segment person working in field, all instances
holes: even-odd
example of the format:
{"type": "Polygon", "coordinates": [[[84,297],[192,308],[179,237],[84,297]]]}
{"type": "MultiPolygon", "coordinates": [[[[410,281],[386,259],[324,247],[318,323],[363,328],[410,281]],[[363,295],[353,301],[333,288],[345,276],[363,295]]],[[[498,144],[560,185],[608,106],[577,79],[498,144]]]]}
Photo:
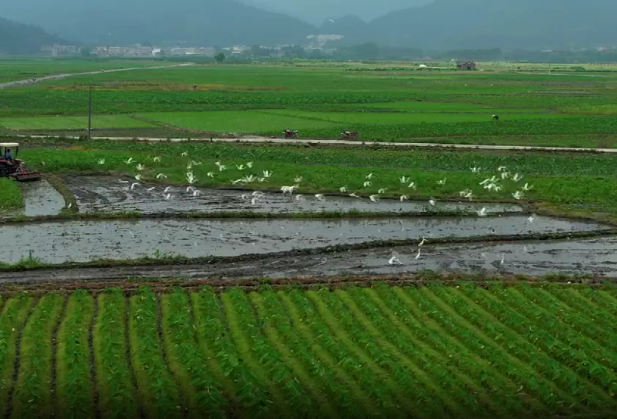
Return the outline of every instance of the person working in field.
{"type": "Polygon", "coordinates": [[[11,154],[11,150],[8,148],[5,150],[4,159],[8,161],[13,161],[13,158],[11,154]]]}

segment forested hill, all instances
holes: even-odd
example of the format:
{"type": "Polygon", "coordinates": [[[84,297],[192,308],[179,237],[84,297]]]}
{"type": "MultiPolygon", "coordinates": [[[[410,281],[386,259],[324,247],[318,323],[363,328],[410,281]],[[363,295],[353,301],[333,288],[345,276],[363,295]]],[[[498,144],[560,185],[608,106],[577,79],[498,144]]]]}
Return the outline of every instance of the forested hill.
{"type": "Polygon", "coordinates": [[[57,43],[67,43],[55,35],[51,35],[40,28],[35,26],[22,24],[6,19],[0,18],[0,55],[26,55],[37,54],[41,52],[41,46],[57,43]]]}

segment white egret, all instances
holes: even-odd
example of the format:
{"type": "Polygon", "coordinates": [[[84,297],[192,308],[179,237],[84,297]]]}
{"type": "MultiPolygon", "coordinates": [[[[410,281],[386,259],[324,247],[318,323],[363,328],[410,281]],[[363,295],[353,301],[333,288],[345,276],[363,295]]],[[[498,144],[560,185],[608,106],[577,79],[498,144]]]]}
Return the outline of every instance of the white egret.
{"type": "Polygon", "coordinates": [[[222,172],[226,170],[227,169],[225,165],[220,165],[219,167],[218,165],[219,171],[220,172],[222,172]]]}
{"type": "Polygon", "coordinates": [[[195,191],[195,188],[192,186],[190,186],[186,188],[186,191],[187,193],[191,193],[195,191]]]}
{"type": "Polygon", "coordinates": [[[124,163],[126,163],[128,165],[132,164],[134,162],[133,158],[129,158],[129,159],[124,161],[124,163]]]}
{"type": "Polygon", "coordinates": [[[418,248],[422,248],[426,242],[426,238],[424,237],[422,237],[422,241],[418,244],[418,248]]]}
{"type": "Polygon", "coordinates": [[[436,200],[433,198],[432,198],[428,201],[431,206],[435,206],[436,204],[436,200]]]}
{"type": "Polygon", "coordinates": [[[417,255],[415,256],[415,260],[416,260],[420,259],[421,255],[421,250],[419,247],[417,255]]]}
{"type": "Polygon", "coordinates": [[[272,176],[272,172],[271,172],[267,170],[266,170],[264,171],[263,172],[263,177],[267,179],[268,179],[272,176]]]}
{"type": "Polygon", "coordinates": [[[152,188],[148,188],[147,191],[150,192],[154,191],[156,188],[157,187],[150,187],[152,188]]]}
{"type": "Polygon", "coordinates": [[[496,169],[500,172],[506,171],[507,169],[507,167],[505,166],[501,166],[496,169]]]}
{"type": "Polygon", "coordinates": [[[252,161],[247,163],[246,162],[246,167],[250,169],[252,169],[254,164],[252,161]]]}
{"type": "Polygon", "coordinates": [[[184,152],[180,154],[183,156],[184,157],[188,156],[188,152],[184,152]]]}
{"type": "Polygon", "coordinates": [[[517,191],[511,195],[517,200],[520,200],[524,198],[524,193],[521,191],[517,191]]]}
{"type": "Polygon", "coordinates": [[[373,177],[373,173],[369,173],[366,177],[366,179],[371,180],[373,177]]]}
{"type": "Polygon", "coordinates": [[[389,261],[389,265],[403,265],[403,264],[396,256],[392,256],[389,261]]]}
{"type": "Polygon", "coordinates": [[[126,180],[119,179],[119,182],[122,184],[127,184],[130,182],[128,181],[124,181],[126,180]]]}
{"type": "Polygon", "coordinates": [[[487,214],[487,209],[488,208],[484,207],[481,209],[476,211],[476,212],[479,217],[485,217],[487,214]]]}
{"type": "Polygon", "coordinates": [[[378,192],[380,194],[385,194],[387,192],[387,188],[381,188],[383,189],[379,189],[378,192]]]}
{"type": "Polygon", "coordinates": [[[135,175],[135,179],[138,181],[141,181],[141,177],[142,178],[140,174],[136,174],[138,175],[135,175]]]}
{"type": "Polygon", "coordinates": [[[349,197],[356,198],[360,199],[362,198],[355,193],[352,193],[348,195],[351,196],[349,197]]]}
{"type": "Polygon", "coordinates": [[[408,188],[410,188],[414,190],[418,189],[417,188],[416,184],[415,182],[411,182],[408,186],[408,188]]]}
{"type": "Polygon", "coordinates": [[[504,265],[505,261],[505,253],[504,255],[502,252],[501,257],[500,265],[504,265]]]}
{"type": "Polygon", "coordinates": [[[243,166],[245,165],[239,164],[241,165],[236,165],[236,166],[239,171],[243,171],[245,167],[243,166]]]}
{"type": "Polygon", "coordinates": [[[166,194],[171,191],[172,187],[170,186],[169,186],[165,188],[164,193],[166,194]]]}
{"type": "Polygon", "coordinates": [[[194,191],[193,192],[193,197],[197,197],[201,195],[201,191],[197,190],[196,190],[194,191]]]}
{"type": "Polygon", "coordinates": [[[132,191],[134,190],[136,186],[140,186],[140,184],[138,183],[132,183],[130,189],[132,191]]]}
{"type": "Polygon", "coordinates": [[[251,194],[254,196],[264,196],[265,194],[263,192],[259,191],[255,191],[251,194]]]}
{"type": "Polygon", "coordinates": [[[379,196],[377,195],[373,195],[369,196],[369,198],[372,202],[377,203],[379,200],[379,196]]]}
{"type": "Polygon", "coordinates": [[[325,196],[322,194],[317,194],[316,193],[315,198],[320,201],[324,201],[325,200],[325,196]]]}
{"type": "Polygon", "coordinates": [[[294,178],[294,182],[297,183],[301,183],[303,181],[303,177],[301,176],[297,176],[294,178]]]}
{"type": "Polygon", "coordinates": [[[501,179],[504,180],[509,178],[510,174],[509,172],[505,171],[501,173],[501,179]]]}
{"type": "Polygon", "coordinates": [[[403,184],[407,184],[411,179],[406,178],[408,177],[403,176],[401,177],[400,178],[400,183],[403,184]]]}
{"type": "Polygon", "coordinates": [[[522,190],[527,192],[533,190],[531,189],[535,188],[527,183],[523,186],[522,190]]]}
{"type": "Polygon", "coordinates": [[[213,178],[214,178],[215,175],[214,172],[208,172],[207,175],[208,177],[213,178]]]}
{"type": "Polygon", "coordinates": [[[156,178],[159,179],[166,179],[168,178],[167,175],[163,174],[164,173],[160,173],[158,174],[157,174],[156,178]]]}
{"type": "Polygon", "coordinates": [[[338,190],[342,193],[347,193],[347,188],[344,186],[342,187],[338,190]]]}
{"type": "Polygon", "coordinates": [[[165,200],[169,201],[172,197],[172,195],[170,194],[166,194],[165,196],[165,200]]]}
{"type": "Polygon", "coordinates": [[[296,197],[296,201],[300,202],[304,201],[304,196],[302,194],[298,194],[296,197]]]}
{"type": "Polygon", "coordinates": [[[520,173],[516,173],[512,178],[512,179],[514,182],[518,182],[523,179],[524,176],[519,174],[520,173]]]}
{"type": "Polygon", "coordinates": [[[145,168],[145,166],[141,164],[137,164],[136,169],[139,171],[143,171],[145,168]]]}
{"type": "Polygon", "coordinates": [[[257,197],[255,197],[251,199],[251,205],[255,206],[258,202],[259,198],[257,197]]]}
{"type": "Polygon", "coordinates": [[[104,165],[105,163],[105,159],[99,159],[98,162],[99,165],[104,165]]]}
{"type": "Polygon", "coordinates": [[[528,219],[529,223],[533,223],[535,220],[535,215],[532,214],[528,219]]]}
{"type": "Polygon", "coordinates": [[[438,181],[437,184],[442,186],[446,185],[447,179],[444,178],[444,179],[438,181]]]}
{"type": "Polygon", "coordinates": [[[153,158],[153,162],[161,162],[161,157],[158,156],[153,158]]]}
{"type": "Polygon", "coordinates": [[[372,184],[370,181],[365,181],[363,185],[364,188],[367,188],[373,185],[372,184]]]}
{"type": "Polygon", "coordinates": [[[408,200],[409,199],[408,196],[404,195],[403,194],[400,198],[400,202],[403,202],[408,200]]]}
{"type": "Polygon", "coordinates": [[[472,167],[471,169],[472,173],[480,173],[481,170],[483,170],[479,167],[472,167]]]}

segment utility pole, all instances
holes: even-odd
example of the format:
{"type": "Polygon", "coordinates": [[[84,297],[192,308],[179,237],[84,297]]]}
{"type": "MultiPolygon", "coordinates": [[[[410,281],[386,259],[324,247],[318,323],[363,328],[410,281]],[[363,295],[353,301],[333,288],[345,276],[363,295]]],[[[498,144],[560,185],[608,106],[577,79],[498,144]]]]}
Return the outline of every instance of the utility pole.
{"type": "Polygon", "coordinates": [[[92,84],[90,84],[89,89],[89,95],[88,116],[88,140],[91,140],[92,124],[92,84]]]}

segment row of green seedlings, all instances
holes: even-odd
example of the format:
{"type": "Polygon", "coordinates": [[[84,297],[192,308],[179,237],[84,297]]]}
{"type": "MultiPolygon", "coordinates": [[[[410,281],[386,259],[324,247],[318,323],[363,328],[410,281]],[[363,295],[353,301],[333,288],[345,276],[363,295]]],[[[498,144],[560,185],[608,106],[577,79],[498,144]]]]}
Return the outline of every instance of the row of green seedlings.
{"type": "Polygon", "coordinates": [[[25,294],[19,294],[19,295],[6,301],[2,300],[3,305],[0,317],[0,415],[4,417],[7,413],[8,406],[12,396],[12,390],[14,387],[14,375],[16,366],[18,338],[27,319],[32,307],[35,303],[35,299],[25,294]]]}
{"type": "Polygon", "coordinates": [[[56,338],[57,351],[56,364],[56,387],[57,415],[69,419],[93,418],[95,414],[93,382],[91,372],[90,327],[94,314],[94,299],[91,294],[84,290],[78,290],[69,297],[65,313],[56,338]]]}
{"type": "Polygon", "coordinates": [[[528,398],[521,398],[517,391],[518,387],[500,370],[489,361],[480,356],[436,322],[429,318],[407,298],[402,289],[381,285],[371,289],[353,290],[354,299],[361,305],[371,309],[374,318],[379,315],[375,309],[379,309],[383,315],[382,319],[376,318],[376,322],[389,322],[411,342],[425,353],[431,354],[433,359],[446,367],[477,399],[485,408],[487,412],[507,413],[510,417],[532,417],[547,414],[545,406],[537,400],[528,398]],[[492,406],[492,400],[499,400],[501,407],[492,406]]]}
{"type": "MultiPolygon", "coordinates": [[[[579,373],[573,363],[564,358],[565,352],[578,356],[575,349],[564,348],[562,342],[552,334],[556,330],[548,331],[544,330],[544,325],[529,320],[523,315],[509,308],[487,292],[468,285],[462,285],[460,289],[453,289],[445,287],[428,287],[427,290],[476,326],[480,328],[494,340],[502,340],[505,349],[517,358],[527,364],[534,371],[524,388],[533,391],[538,390],[550,380],[553,388],[550,393],[548,387],[542,391],[541,395],[545,399],[553,398],[558,405],[565,406],[574,410],[589,410],[595,412],[613,403],[608,394],[589,378],[579,373]]],[[[584,361],[587,365],[589,357],[584,361]]]]}
{"type": "Polygon", "coordinates": [[[59,323],[65,299],[62,295],[52,293],[42,297],[31,314],[23,331],[19,351],[19,360],[17,380],[15,384],[15,389],[11,403],[12,409],[11,418],[52,417],[55,412],[55,400],[51,391],[53,384],[53,333],[59,323]]]}
{"type": "MultiPolygon", "coordinates": [[[[536,370],[540,365],[532,353],[527,352],[529,349],[528,345],[521,346],[520,340],[516,335],[508,334],[489,316],[481,316],[471,310],[460,300],[460,306],[451,306],[436,295],[434,291],[425,286],[417,289],[407,289],[395,288],[391,291],[397,296],[392,301],[399,300],[415,317],[420,318],[434,331],[435,336],[451,336],[460,344],[452,348],[462,352],[467,351],[472,352],[487,362],[486,371],[496,377],[502,374],[519,388],[514,393],[506,394],[504,400],[508,405],[513,403],[513,398],[519,397],[533,405],[539,404],[551,412],[559,413],[563,408],[567,413],[569,405],[577,405],[577,399],[551,381],[542,378],[544,373],[536,370]]],[[[545,358],[539,361],[547,362],[545,358]]]]}
{"type": "Polygon", "coordinates": [[[135,395],[135,388],[132,377],[127,345],[127,325],[128,321],[126,299],[123,292],[119,289],[110,289],[98,296],[98,310],[96,322],[93,331],[93,349],[95,353],[95,364],[98,398],[98,411],[102,419],[130,419],[138,417],[140,413],[135,395]]]}
{"type": "MultiPolygon", "coordinates": [[[[617,353],[607,349],[590,338],[585,336],[581,327],[564,321],[540,305],[535,304],[515,288],[493,287],[490,292],[483,290],[478,290],[478,294],[487,298],[480,299],[482,306],[496,313],[496,317],[508,326],[547,352],[554,360],[570,368],[581,378],[580,385],[588,388],[600,396],[617,393],[617,374],[613,371],[617,366],[617,353]]],[[[601,398],[608,408],[614,401],[610,396],[601,398]]]]}

